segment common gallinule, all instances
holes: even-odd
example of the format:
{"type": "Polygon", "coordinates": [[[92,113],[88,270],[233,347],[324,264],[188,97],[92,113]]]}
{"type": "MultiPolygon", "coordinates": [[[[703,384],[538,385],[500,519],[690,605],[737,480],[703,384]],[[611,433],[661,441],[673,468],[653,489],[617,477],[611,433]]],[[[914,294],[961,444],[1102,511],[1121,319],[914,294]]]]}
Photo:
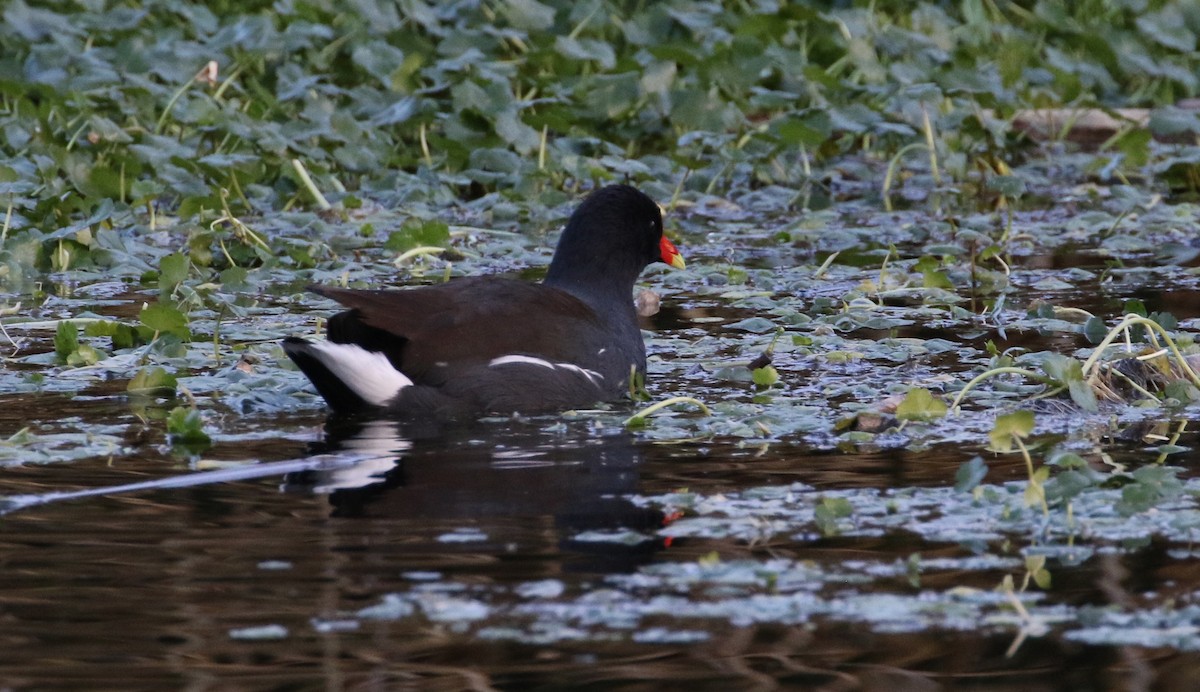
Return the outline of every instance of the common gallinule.
{"type": "Polygon", "coordinates": [[[546,277],[541,284],[496,277],[462,278],[438,285],[401,290],[358,290],[321,286],[308,288],[350,308],[329,318],[327,342],[288,337],[282,346],[336,413],[380,409],[391,415],[445,419],[473,417],[486,413],[546,412],[586,406],[616,398],[628,391],[631,372],[644,373],[646,356],[632,297],[633,284],[646,266],[658,260],[682,269],[684,262],[676,248],[663,234],[662,217],[656,202],[631,186],[614,184],[591,193],[571,216],[559,240],[546,277]]]}

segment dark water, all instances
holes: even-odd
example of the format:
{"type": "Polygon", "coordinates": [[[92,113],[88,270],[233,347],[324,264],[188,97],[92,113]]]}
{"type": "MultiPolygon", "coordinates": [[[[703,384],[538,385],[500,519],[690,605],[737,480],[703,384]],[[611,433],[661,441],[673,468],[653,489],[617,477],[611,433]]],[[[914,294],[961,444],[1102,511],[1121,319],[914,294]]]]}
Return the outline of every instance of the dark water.
{"type": "MultiPolygon", "coordinates": [[[[631,573],[653,563],[687,563],[719,549],[723,556],[782,554],[822,564],[854,559],[900,559],[919,549],[929,556],[960,552],[953,546],[926,546],[902,533],[875,538],[830,538],[801,544],[779,539],[759,548],[738,541],[656,540],[630,546],[573,540],[583,532],[621,527],[653,531],[665,517],[623,499],[629,493],[655,494],[682,488],[713,494],[747,485],[803,481],[831,488],[946,483],[961,457],[950,449],[929,453],[830,454],[784,445],[762,454],[714,444],[653,445],[622,433],[537,422],[495,425],[424,438],[420,429],[396,463],[377,463],[368,482],[347,472],[317,473],[50,504],[9,514],[0,523],[0,681],[6,688],[373,689],[520,689],[574,687],[604,689],[768,689],[778,685],[816,689],[1189,689],[1200,663],[1197,655],[1141,648],[1092,647],[1048,637],[1031,641],[1007,658],[1012,632],[935,631],[889,635],[838,621],[736,626],[713,620],[701,642],[563,641],[541,644],[487,641],[451,623],[416,616],[377,621],[349,615],[428,578],[461,590],[553,578],[570,590],[590,588],[602,574],[631,573]],[[281,640],[240,639],[235,631],[265,625],[287,628],[281,640]]],[[[1105,603],[1147,589],[1200,589],[1200,569],[1166,558],[1161,545],[1128,554],[1103,556],[1071,570],[1056,569],[1055,599],[1105,603]]],[[[179,471],[181,462],[149,446],[143,455],[6,470],[6,489],[17,492],[114,485],[179,471]]],[[[299,447],[385,450],[395,430],[387,425],[338,439],[314,433],[322,418],[299,419],[262,447],[280,456],[299,447]]],[[[996,574],[968,573],[935,578],[926,588],[992,587],[996,574]]]]}
{"type": "MultiPolygon", "coordinates": [[[[584,418],[486,422],[468,428],[437,430],[350,422],[327,426],[322,412],[224,416],[222,438],[202,456],[209,464],[300,460],[319,454],[367,457],[359,466],[278,474],[250,480],[75,499],[21,509],[0,517],[0,689],[524,689],[1117,690],[1195,690],[1200,655],[1177,647],[1087,645],[1059,636],[1056,627],[1014,646],[1018,628],[980,621],[969,627],[914,627],[900,633],[836,617],[736,624],[731,618],[654,616],[625,631],[618,626],[547,632],[545,638],[490,636],[520,620],[525,588],[541,584],[574,596],[611,590],[610,577],[720,561],[786,559],[828,570],[857,560],[881,565],[971,555],[962,544],[930,543],[903,528],[873,536],[772,536],[767,540],[668,538],[657,532],[674,518],[635,498],[682,491],[712,498],[750,488],[801,483],[820,491],[950,487],[960,466],[983,448],[950,443],[915,449],[817,446],[799,438],[761,443],[724,439],[656,441],[584,418]],[[427,596],[424,611],[378,615],[395,593],[427,596]],[[641,637],[656,628],[691,637],[641,637]],[[632,540],[587,540],[626,532],[632,540]]],[[[197,473],[194,459],[170,450],[158,419],[121,396],[124,382],[100,382],[79,395],[36,393],[0,395],[0,441],[27,427],[41,435],[67,434],[64,449],[88,445],[87,435],[112,435],[123,451],[67,458],[51,448],[3,469],[4,497],[112,486],[197,473]]],[[[1200,567],[1177,546],[1151,540],[1054,568],[1050,602],[1066,606],[1121,607],[1189,600],[1200,592],[1200,567]]],[[[918,324],[896,330],[860,330],[856,338],[937,338],[1069,351],[1087,345],[1080,335],[990,330],[966,336],[918,324]]],[[[1010,568],[961,569],[923,574],[919,589],[902,578],[878,579],[859,588],[864,595],[995,589],[1010,568]]],[[[1132,290],[1067,295],[1066,300],[1109,315],[1131,296],[1185,319],[1200,314],[1195,295],[1142,285],[1132,290]]],[[[696,318],[735,321],[755,313],[684,295],[646,326],[661,334],[696,329],[696,318]]],[[[1022,480],[1026,472],[1020,459],[990,457],[989,483],[1022,480]]],[[[1136,463],[1147,456],[1137,443],[1108,446],[1112,459],[1136,463]]],[[[711,595],[678,588],[699,608],[711,595]]],[[[840,587],[825,585],[813,588],[832,599],[840,587]]],[[[1014,555],[1019,547],[995,545],[995,554],[1014,555]]],[[[1200,443],[1189,431],[1177,443],[1200,443]]],[[[781,370],[797,366],[781,356],[781,370]]]]}

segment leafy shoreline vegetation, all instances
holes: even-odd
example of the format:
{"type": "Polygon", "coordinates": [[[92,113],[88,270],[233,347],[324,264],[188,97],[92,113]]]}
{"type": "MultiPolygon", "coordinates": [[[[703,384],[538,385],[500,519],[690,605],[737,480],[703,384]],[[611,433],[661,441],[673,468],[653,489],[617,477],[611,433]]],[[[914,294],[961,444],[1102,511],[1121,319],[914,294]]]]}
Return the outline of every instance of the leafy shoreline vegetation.
{"type": "MultiPolygon", "coordinates": [[[[688,273],[652,275],[654,288],[681,296],[718,330],[680,329],[652,339],[655,398],[685,393],[713,405],[709,419],[679,411],[631,417],[644,439],[731,439],[750,447],[789,439],[858,450],[957,443],[1023,455],[1029,477],[1022,503],[1011,503],[1012,487],[980,485],[988,468],[980,459],[963,464],[956,489],[1035,544],[1047,520],[1070,548],[1086,518],[1184,505],[1173,528],[1185,534],[1198,524],[1190,494],[1164,459],[1179,452],[1188,407],[1200,400],[1190,320],[1152,312],[1129,296],[1149,288],[1197,291],[1195,229],[1200,227],[1200,112],[1174,105],[1200,92],[1200,5],[1152,0],[904,3],[652,2],[363,2],[187,3],[41,2],[11,1],[0,25],[0,282],[12,354],[0,381],[4,393],[82,391],[96,375],[125,382],[137,417],[162,420],[175,448],[193,457],[226,439],[241,413],[318,409],[301,377],[278,365],[278,337],[312,329],[306,310],[329,307],[301,294],[305,282],[395,285],[470,273],[519,271],[545,262],[546,240],[582,190],[627,179],[670,206],[668,225],[693,261],[688,273]],[[1111,109],[1150,108],[1148,124],[1119,127],[1091,150],[1073,145],[1066,127],[1046,142],[1025,137],[1013,120],[1028,109],[1111,109]],[[1158,464],[1100,472],[1094,459],[1112,460],[1095,438],[1127,425],[1153,428],[1158,464]],[[1120,344],[1126,335],[1141,368],[1103,369],[1087,343],[1120,344]],[[1038,260],[1076,251],[1095,268],[1042,269],[1038,260]],[[778,372],[743,366],[773,348],[778,372]],[[1030,334],[1029,349],[990,342],[1030,334]],[[1125,313],[1142,314],[1119,332],[1107,331],[1125,313]],[[966,412],[952,396],[967,389],[966,412]],[[1039,397],[1060,392],[1058,408],[1039,397]]],[[[22,431],[0,450],[6,462],[61,461],[124,445],[120,436],[94,430],[76,453],[51,434],[22,431]]],[[[825,535],[849,531],[863,518],[850,499],[823,495],[805,525],[825,535]]],[[[1025,584],[1008,592],[1048,583],[1046,551],[1027,553],[1025,584]]]]}
{"type": "MultiPolygon", "coordinates": [[[[939,167],[922,169],[919,155],[904,165],[965,197],[985,189],[988,179],[1038,154],[1007,123],[1019,110],[1042,107],[1158,107],[1149,127],[1156,134],[1194,139],[1199,120],[1168,105],[1198,92],[1200,9],[1170,2],[926,3],[912,11],[881,2],[869,8],[837,3],[796,6],[772,2],[568,3],[558,7],[534,1],[358,3],[353,11],[311,2],[244,4],[49,2],[32,7],[20,0],[3,10],[3,164],[0,168],[11,213],[6,223],[10,244],[33,230],[51,234],[131,220],[136,227],[170,213],[173,229],[194,235],[222,216],[265,214],[315,205],[298,160],[319,191],[350,208],[368,198],[392,204],[417,193],[443,207],[495,191],[518,203],[535,195],[625,177],[671,189],[686,172],[685,191],[720,191],[768,185],[837,187],[838,179],[863,174],[876,190],[883,164],[909,146],[934,144],[924,155],[939,167]]],[[[1195,182],[1194,172],[1172,171],[1145,131],[1133,129],[1115,136],[1099,176],[1158,184],[1195,182]]],[[[35,253],[39,270],[53,267],[53,247],[35,253]]]]}

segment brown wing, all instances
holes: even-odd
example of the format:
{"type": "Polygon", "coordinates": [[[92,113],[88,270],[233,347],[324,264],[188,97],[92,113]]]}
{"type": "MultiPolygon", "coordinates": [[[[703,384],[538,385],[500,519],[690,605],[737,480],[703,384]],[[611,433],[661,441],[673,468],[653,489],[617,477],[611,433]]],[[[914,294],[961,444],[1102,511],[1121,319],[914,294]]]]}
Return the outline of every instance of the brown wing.
{"type": "Polygon", "coordinates": [[[397,367],[416,381],[441,382],[447,370],[488,361],[502,355],[525,354],[557,361],[579,362],[582,354],[595,353],[606,344],[606,328],[590,307],[570,294],[548,286],[500,278],[463,278],[448,283],[405,290],[355,290],[313,285],[310,290],[339,302],[350,309],[330,319],[329,339],[342,343],[357,343],[369,349],[384,352],[397,367]]]}

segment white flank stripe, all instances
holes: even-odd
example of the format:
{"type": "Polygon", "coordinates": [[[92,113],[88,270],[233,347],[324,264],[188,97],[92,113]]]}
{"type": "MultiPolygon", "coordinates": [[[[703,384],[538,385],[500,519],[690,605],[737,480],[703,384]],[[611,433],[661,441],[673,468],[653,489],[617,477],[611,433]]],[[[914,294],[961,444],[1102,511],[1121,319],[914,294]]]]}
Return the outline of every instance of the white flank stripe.
{"type": "Polygon", "coordinates": [[[507,355],[495,358],[489,362],[489,367],[494,367],[507,364],[520,363],[535,365],[547,368],[553,369],[555,365],[543,359],[521,355],[507,355]]]}
{"type": "Polygon", "coordinates": [[[576,365],[567,363],[557,363],[554,367],[577,371],[584,375],[595,384],[604,378],[599,373],[589,369],[586,369],[576,365]]]}
{"type": "Polygon", "coordinates": [[[569,363],[552,363],[543,359],[522,355],[507,355],[495,358],[489,362],[489,367],[511,364],[527,364],[552,369],[563,369],[577,372],[585,376],[595,384],[604,379],[602,375],[595,371],[569,363]]]}
{"type": "Polygon", "coordinates": [[[390,402],[403,388],[412,385],[412,380],[394,368],[383,353],[369,351],[359,346],[351,344],[337,344],[325,341],[311,343],[313,355],[339,379],[366,402],[376,406],[383,406],[390,402]]]}

